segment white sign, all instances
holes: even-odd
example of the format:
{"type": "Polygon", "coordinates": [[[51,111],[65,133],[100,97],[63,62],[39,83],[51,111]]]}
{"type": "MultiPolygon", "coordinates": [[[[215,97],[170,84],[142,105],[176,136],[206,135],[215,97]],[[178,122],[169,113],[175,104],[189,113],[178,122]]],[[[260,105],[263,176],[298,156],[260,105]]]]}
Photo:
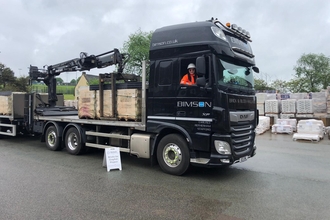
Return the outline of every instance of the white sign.
{"type": "Polygon", "coordinates": [[[107,170],[108,172],[113,169],[117,169],[122,170],[121,160],[119,148],[117,147],[111,147],[109,148],[105,148],[105,150],[103,162],[103,166],[105,166],[106,164],[107,170]]]}

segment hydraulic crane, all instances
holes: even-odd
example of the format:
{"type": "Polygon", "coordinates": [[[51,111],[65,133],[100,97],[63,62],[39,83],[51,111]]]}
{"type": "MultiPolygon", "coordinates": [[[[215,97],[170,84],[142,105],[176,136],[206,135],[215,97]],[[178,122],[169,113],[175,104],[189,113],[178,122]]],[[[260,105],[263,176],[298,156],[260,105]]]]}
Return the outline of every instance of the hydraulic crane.
{"type": "Polygon", "coordinates": [[[56,79],[55,77],[59,75],[63,72],[70,72],[79,71],[90,70],[94,68],[104,68],[113,65],[118,65],[117,72],[120,75],[123,71],[125,63],[127,62],[128,54],[120,53],[118,49],[114,48],[116,49],[97,55],[88,55],[87,53],[83,52],[80,53],[80,58],[73,59],[53,65],[47,66],[47,69],[40,69],[36,66],[30,65],[29,72],[29,76],[31,81],[35,80],[38,81],[43,81],[48,87],[48,104],[44,105],[49,109],[55,110],[56,108],[57,97],[56,92],[56,79]]]}

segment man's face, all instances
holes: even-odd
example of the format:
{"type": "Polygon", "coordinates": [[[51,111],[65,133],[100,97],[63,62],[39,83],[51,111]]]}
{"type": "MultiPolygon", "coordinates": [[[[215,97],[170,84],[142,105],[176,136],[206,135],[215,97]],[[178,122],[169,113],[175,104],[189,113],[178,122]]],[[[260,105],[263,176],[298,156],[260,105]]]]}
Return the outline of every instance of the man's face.
{"type": "Polygon", "coordinates": [[[190,74],[195,74],[195,68],[190,68],[189,71],[190,74]]]}

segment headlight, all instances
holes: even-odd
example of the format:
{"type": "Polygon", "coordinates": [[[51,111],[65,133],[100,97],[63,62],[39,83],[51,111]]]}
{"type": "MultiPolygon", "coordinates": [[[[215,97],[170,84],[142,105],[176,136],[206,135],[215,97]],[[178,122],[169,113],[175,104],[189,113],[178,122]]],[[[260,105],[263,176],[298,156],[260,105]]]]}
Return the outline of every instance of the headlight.
{"type": "Polygon", "coordinates": [[[212,25],[211,29],[215,36],[225,41],[227,41],[226,37],[224,33],[219,27],[213,26],[212,25]]]}
{"type": "Polygon", "coordinates": [[[223,141],[215,140],[214,143],[216,151],[220,154],[225,155],[231,155],[231,149],[229,143],[223,141]]]}

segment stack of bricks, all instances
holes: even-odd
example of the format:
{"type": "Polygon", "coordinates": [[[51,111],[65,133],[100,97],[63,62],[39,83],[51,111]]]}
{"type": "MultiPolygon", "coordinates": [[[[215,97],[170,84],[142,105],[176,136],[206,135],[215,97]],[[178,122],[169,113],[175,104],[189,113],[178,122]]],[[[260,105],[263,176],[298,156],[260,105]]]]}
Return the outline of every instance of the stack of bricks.
{"type": "Polygon", "coordinates": [[[283,119],[287,119],[294,118],[296,113],[296,100],[294,99],[288,99],[286,100],[282,100],[281,107],[281,113],[280,118],[283,119]]]}
{"type": "Polygon", "coordinates": [[[330,114],[330,86],[328,86],[327,89],[326,93],[327,95],[326,99],[327,101],[326,100],[327,104],[327,114],[330,114]]]}
{"type": "Polygon", "coordinates": [[[281,102],[281,100],[273,99],[271,100],[266,100],[265,103],[265,116],[272,117],[273,119],[274,124],[276,124],[279,117],[281,102]]]}
{"type": "Polygon", "coordinates": [[[327,116],[327,92],[323,90],[324,91],[313,93],[312,92],[313,108],[314,117],[321,118],[323,118],[327,116]]]}

